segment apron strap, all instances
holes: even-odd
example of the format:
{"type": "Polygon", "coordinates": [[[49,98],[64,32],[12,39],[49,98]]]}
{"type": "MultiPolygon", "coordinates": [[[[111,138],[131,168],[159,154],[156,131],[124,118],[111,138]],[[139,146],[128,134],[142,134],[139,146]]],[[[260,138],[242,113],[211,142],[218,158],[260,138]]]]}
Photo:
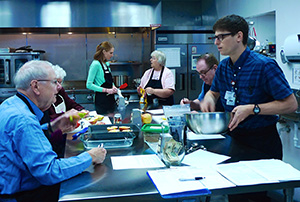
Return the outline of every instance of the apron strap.
{"type": "Polygon", "coordinates": [[[18,96],[27,106],[34,115],[36,115],[33,109],[27,99],[22,95],[18,92],[17,92],[16,96],[18,96]]]}

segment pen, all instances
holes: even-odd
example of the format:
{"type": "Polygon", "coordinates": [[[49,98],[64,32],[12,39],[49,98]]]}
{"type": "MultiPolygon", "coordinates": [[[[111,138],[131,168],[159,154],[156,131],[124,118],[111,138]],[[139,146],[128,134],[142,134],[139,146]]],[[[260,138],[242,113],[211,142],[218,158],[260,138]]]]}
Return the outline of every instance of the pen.
{"type": "Polygon", "coordinates": [[[191,178],[179,178],[179,181],[192,181],[205,179],[205,177],[195,177],[191,178]]]}

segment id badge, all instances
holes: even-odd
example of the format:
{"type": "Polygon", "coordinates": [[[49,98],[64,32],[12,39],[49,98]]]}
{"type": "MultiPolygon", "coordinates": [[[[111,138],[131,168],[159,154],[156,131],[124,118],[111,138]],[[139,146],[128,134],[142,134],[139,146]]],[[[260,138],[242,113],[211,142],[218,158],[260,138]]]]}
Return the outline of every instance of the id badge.
{"type": "Polygon", "coordinates": [[[233,106],[235,105],[235,98],[236,100],[235,96],[235,92],[233,91],[226,91],[224,99],[225,97],[226,101],[226,105],[233,106]]]}

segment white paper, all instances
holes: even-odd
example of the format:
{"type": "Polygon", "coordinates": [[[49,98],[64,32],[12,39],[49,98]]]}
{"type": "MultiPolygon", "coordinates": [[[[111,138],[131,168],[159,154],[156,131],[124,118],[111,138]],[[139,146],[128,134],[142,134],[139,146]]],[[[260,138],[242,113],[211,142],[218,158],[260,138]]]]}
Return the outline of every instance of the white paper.
{"type": "Polygon", "coordinates": [[[216,139],[225,139],[225,137],[219,134],[196,134],[190,131],[188,132],[187,133],[187,139],[190,140],[201,140],[216,139]]]}
{"type": "Polygon", "coordinates": [[[171,47],[173,48],[160,48],[156,49],[159,50],[165,53],[167,59],[166,60],[166,67],[179,67],[181,66],[180,53],[180,48],[175,47],[177,48],[171,47]]]}
{"type": "Polygon", "coordinates": [[[198,150],[185,156],[182,162],[182,163],[195,167],[201,167],[214,166],[219,163],[224,161],[230,158],[229,156],[222,155],[207,151],[205,151],[200,149],[198,150]]]}
{"type": "Polygon", "coordinates": [[[263,160],[243,161],[235,163],[217,165],[217,170],[224,176],[231,181],[237,185],[249,185],[256,184],[269,183],[283,181],[300,180],[300,171],[294,168],[290,165],[279,160],[271,159],[263,160]]]}
{"type": "Polygon", "coordinates": [[[247,165],[247,166],[264,176],[269,180],[289,181],[290,180],[300,180],[300,171],[296,169],[289,164],[277,159],[270,159],[268,160],[248,161],[243,161],[241,162],[247,165]]]}
{"type": "Polygon", "coordinates": [[[100,122],[104,122],[106,124],[112,124],[112,123],[109,118],[108,116],[104,116],[103,120],[100,122]]]}
{"type": "Polygon", "coordinates": [[[160,115],[164,114],[164,113],[163,109],[155,109],[151,110],[147,110],[145,111],[154,115],[160,115]]]}
{"type": "Polygon", "coordinates": [[[167,121],[166,117],[163,115],[154,115],[153,117],[152,115],[152,120],[156,123],[160,124],[164,121],[167,121]]]}
{"type": "MultiPolygon", "coordinates": [[[[185,169],[176,168],[172,168],[170,169],[152,170],[148,172],[153,182],[160,193],[162,195],[164,195],[174,193],[178,193],[190,191],[195,190],[199,190],[207,188],[201,183],[201,180],[189,181],[180,181],[179,178],[183,178],[184,177],[183,173],[188,173],[189,171],[185,169]]],[[[196,173],[197,177],[200,173],[196,173]]]]}
{"type": "Polygon", "coordinates": [[[252,169],[247,166],[246,165],[239,162],[240,163],[221,164],[217,166],[217,169],[219,173],[220,173],[229,180],[235,184],[239,186],[248,185],[262,184],[266,183],[277,182],[279,181],[270,181],[265,177],[256,172],[252,169]]]}
{"type": "Polygon", "coordinates": [[[164,163],[154,154],[150,154],[152,155],[142,155],[122,156],[112,156],[111,159],[112,165],[114,170],[127,169],[131,169],[150,168],[154,168],[165,167],[164,163]]]}
{"type": "Polygon", "coordinates": [[[154,170],[148,171],[148,173],[156,187],[162,195],[198,190],[205,189],[211,189],[222,188],[235,187],[235,185],[230,182],[220,175],[215,169],[211,168],[209,169],[205,168],[205,169],[190,167],[171,167],[173,168],[154,170]],[[187,181],[180,181],[179,178],[193,178],[196,177],[205,177],[201,180],[187,181]]]}

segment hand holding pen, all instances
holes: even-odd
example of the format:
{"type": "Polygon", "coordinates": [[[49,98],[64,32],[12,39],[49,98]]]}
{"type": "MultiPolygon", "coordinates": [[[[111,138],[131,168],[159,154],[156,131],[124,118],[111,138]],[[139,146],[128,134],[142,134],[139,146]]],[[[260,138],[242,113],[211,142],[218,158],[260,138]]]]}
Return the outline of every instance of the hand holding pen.
{"type": "Polygon", "coordinates": [[[106,154],[107,152],[105,148],[103,148],[103,144],[100,145],[99,144],[97,148],[92,148],[91,150],[87,151],[91,156],[92,158],[92,162],[95,166],[95,164],[100,164],[105,160],[106,154]]]}

